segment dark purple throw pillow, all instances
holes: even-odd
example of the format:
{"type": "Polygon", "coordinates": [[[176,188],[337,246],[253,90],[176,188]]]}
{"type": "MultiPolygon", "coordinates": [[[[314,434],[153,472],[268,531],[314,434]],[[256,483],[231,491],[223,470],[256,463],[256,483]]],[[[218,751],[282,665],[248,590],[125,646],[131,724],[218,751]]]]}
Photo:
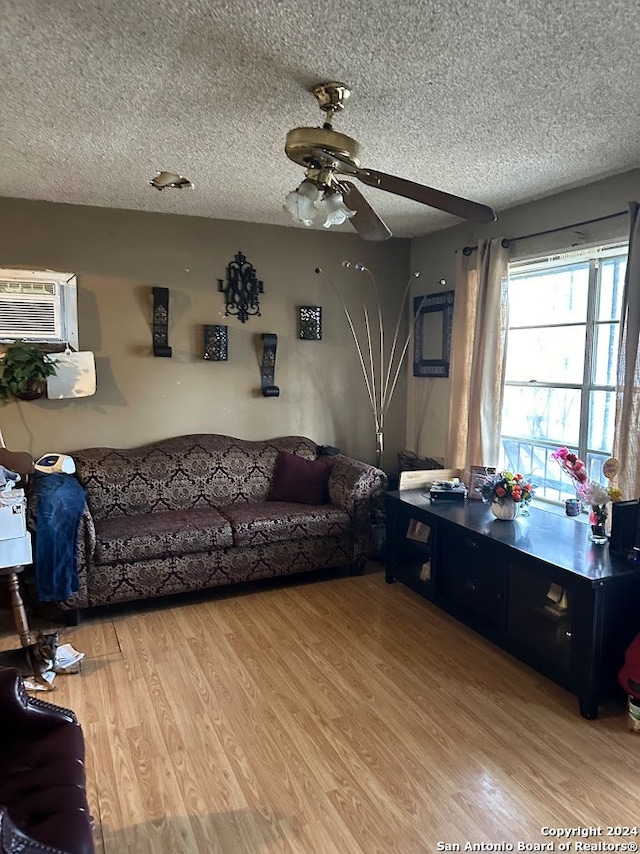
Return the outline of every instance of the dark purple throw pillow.
{"type": "Polygon", "coordinates": [[[321,458],[317,460],[309,460],[291,453],[280,451],[277,457],[270,489],[267,499],[271,501],[278,501],[311,504],[322,504],[328,502],[328,483],[334,461],[329,458],[321,458]]]}

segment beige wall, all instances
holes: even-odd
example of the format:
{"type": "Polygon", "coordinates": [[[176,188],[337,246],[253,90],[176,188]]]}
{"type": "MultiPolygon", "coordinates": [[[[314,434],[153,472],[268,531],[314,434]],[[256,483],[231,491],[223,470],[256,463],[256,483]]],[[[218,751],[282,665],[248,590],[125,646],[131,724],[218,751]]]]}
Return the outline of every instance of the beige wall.
{"type": "MultiPolygon", "coordinates": [[[[78,274],[79,348],[96,352],[97,392],[94,397],[65,401],[12,402],[0,411],[0,424],[7,446],[37,454],[96,446],[128,447],[161,438],[192,432],[213,432],[254,439],[301,433],[320,443],[338,445],[347,453],[372,462],[374,458],[373,420],[356,354],[342,308],[330,285],[313,272],[317,265],[332,275],[358,316],[369,285],[366,276],[340,266],[344,259],[366,263],[375,274],[381,288],[388,326],[394,326],[409,269],[409,241],[392,240],[382,244],[364,243],[357,235],[226,222],[198,218],[0,199],[0,267],[59,270],[78,274]],[[223,296],[217,290],[217,278],[224,278],[226,266],[241,249],[264,282],[261,315],[243,324],[236,318],[224,318],[223,296]],[[173,358],[153,358],[151,347],[152,285],[170,288],[170,342],[173,358]],[[260,392],[260,333],[277,333],[276,381],[281,397],[264,399],[260,392]],[[202,360],[202,324],[225,323],[229,326],[229,362],[216,364],[202,360]],[[323,341],[311,342],[297,340],[297,306],[304,304],[323,306],[323,341]]],[[[394,470],[397,450],[405,447],[405,385],[403,376],[387,426],[387,468],[394,470]]]]}
{"type": "MultiPolygon", "coordinates": [[[[501,236],[510,238],[561,227],[628,209],[628,200],[640,198],[640,169],[497,213],[498,221],[488,226],[473,226],[467,223],[413,240],[411,246],[411,268],[430,272],[431,287],[424,288],[424,276],[413,292],[417,295],[442,289],[436,283],[442,277],[448,282],[443,290],[455,289],[456,254],[466,245],[475,245],[477,240],[501,236]]],[[[443,456],[445,447],[445,433],[450,405],[454,407],[449,380],[413,378],[409,364],[407,404],[407,443],[410,449],[425,454],[443,456]]],[[[598,223],[512,243],[510,256],[513,260],[561,251],[573,245],[585,245],[628,237],[628,217],[624,216],[598,223]]]]}

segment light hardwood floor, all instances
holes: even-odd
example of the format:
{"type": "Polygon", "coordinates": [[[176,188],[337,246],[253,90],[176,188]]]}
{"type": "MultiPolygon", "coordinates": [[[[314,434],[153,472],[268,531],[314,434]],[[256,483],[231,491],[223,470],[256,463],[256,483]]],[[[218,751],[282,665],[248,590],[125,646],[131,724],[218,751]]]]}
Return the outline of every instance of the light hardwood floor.
{"type": "MultiPolygon", "coordinates": [[[[214,594],[203,600],[88,616],[80,627],[68,630],[65,639],[87,654],[81,675],[56,677],[57,692],[41,696],[76,710],[86,737],[90,802],[96,821],[97,851],[112,854],[207,852],[227,854],[282,852],[301,854],[354,854],[436,852],[438,841],[453,843],[534,843],[554,841],[540,832],[543,827],[632,826],[640,821],[640,737],[628,732],[623,709],[588,722],[579,716],[575,698],[430,605],[401,584],[386,585],[381,572],[358,577],[336,577],[308,583],[214,594]]],[[[8,619],[0,625],[2,648],[17,644],[8,619]]]]}

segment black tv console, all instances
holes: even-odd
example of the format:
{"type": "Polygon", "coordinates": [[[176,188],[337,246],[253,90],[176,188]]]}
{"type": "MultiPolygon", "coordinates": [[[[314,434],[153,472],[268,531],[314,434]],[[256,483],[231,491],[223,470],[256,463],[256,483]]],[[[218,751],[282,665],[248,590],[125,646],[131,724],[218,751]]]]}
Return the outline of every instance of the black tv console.
{"type": "Polygon", "coordinates": [[[600,701],[611,693],[624,697],[616,679],[627,646],[640,629],[640,568],[609,552],[609,546],[592,544],[588,539],[589,527],[581,521],[531,507],[529,516],[510,521],[495,520],[488,506],[480,501],[432,502],[419,490],[387,492],[386,581],[399,580],[527,664],[577,695],[582,716],[595,719],[600,701]]]}

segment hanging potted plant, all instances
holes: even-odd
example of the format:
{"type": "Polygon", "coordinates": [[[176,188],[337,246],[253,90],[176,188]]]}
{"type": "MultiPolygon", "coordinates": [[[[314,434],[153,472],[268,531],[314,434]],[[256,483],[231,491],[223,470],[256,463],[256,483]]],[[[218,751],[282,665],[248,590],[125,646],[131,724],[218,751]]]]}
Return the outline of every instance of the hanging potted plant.
{"type": "Polygon", "coordinates": [[[15,341],[4,346],[4,353],[0,359],[0,406],[15,398],[22,400],[35,400],[46,396],[46,381],[48,377],[56,373],[55,362],[40,344],[23,341],[15,341]]]}

